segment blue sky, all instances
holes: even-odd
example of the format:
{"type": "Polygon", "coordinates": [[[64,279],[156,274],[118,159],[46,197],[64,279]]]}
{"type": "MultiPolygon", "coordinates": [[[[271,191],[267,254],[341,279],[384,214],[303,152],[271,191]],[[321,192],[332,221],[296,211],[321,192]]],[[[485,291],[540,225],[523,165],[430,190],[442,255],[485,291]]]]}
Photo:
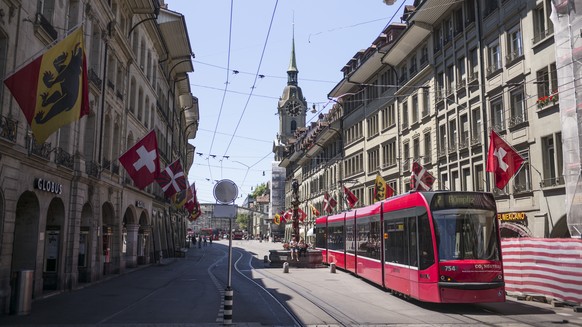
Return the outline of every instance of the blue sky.
{"type": "MultiPolygon", "coordinates": [[[[299,84],[310,108],[314,103],[318,112],[328,101],[327,95],[342,78],[341,68],[360,50],[367,48],[389,22],[400,22],[403,0],[399,0],[389,7],[381,0],[310,0],[232,0],[232,21],[231,16],[231,1],[223,0],[204,1],[166,0],[168,9],[182,13],[185,17],[193,53],[194,73],[190,74],[191,92],[199,99],[200,125],[196,138],[189,142],[197,147],[194,162],[188,175],[190,183],[195,182],[201,203],[214,203],[213,188],[217,180],[230,179],[239,187],[237,205],[257,186],[270,180],[270,171],[273,160],[272,146],[278,130],[277,102],[286,84],[293,34],[294,30],[299,84]]],[[[308,111],[307,122],[312,121],[314,115],[308,111]]],[[[411,4],[413,0],[405,0],[406,4],[411,4]]]]}

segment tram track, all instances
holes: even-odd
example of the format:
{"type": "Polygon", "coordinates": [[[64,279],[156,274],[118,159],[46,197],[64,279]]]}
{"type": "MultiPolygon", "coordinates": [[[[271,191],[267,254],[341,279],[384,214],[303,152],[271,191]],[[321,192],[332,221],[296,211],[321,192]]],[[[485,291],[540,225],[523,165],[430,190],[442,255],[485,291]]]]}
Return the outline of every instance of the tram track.
{"type": "MultiPolygon", "coordinates": [[[[253,256],[249,254],[249,259],[247,263],[250,270],[260,275],[266,279],[290,290],[297,296],[301,297],[312,305],[320,310],[332,319],[334,320],[331,321],[327,319],[321,322],[321,324],[328,325],[351,326],[357,326],[359,323],[331,306],[325,304],[326,300],[315,295],[311,291],[305,287],[297,284],[285,283],[281,283],[279,278],[268,274],[268,269],[256,269],[252,264],[253,256]]],[[[275,292],[262,286],[252,278],[248,276],[237,266],[242,259],[242,255],[235,263],[235,270],[242,276],[270,295],[273,300],[277,302],[294,321],[296,326],[306,326],[301,321],[301,320],[285,302],[279,298],[275,292]]]]}

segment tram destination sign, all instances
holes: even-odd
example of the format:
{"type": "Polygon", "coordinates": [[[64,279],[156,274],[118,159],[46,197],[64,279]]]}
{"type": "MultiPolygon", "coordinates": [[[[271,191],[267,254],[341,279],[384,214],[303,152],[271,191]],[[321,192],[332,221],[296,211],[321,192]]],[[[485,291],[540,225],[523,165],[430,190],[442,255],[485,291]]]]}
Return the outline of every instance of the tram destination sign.
{"type": "Polygon", "coordinates": [[[431,206],[433,210],[437,210],[457,208],[491,209],[495,209],[495,202],[492,196],[486,193],[480,193],[460,192],[458,193],[438,193],[434,195],[431,206]]]}

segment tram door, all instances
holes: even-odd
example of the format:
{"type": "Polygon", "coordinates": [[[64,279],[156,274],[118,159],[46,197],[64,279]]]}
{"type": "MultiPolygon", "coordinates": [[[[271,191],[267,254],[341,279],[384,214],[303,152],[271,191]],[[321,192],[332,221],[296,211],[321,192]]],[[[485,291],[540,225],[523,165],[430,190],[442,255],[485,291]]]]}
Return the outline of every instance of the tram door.
{"type": "Polygon", "coordinates": [[[45,240],[45,250],[43,270],[43,290],[56,290],[57,288],[59,255],[60,243],[60,226],[47,226],[45,240]]]}
{"type": "Polygon", "coordinates": [[[419,293],[419,283],[418,260],[419,256],[418,247],[418,238],[417,217],[408,217],[408,228],[407,226],[409,245],[409,265],[411,269],[409,270],[410,288],[410,292],[411,296],[417,298],[419,293]]]}

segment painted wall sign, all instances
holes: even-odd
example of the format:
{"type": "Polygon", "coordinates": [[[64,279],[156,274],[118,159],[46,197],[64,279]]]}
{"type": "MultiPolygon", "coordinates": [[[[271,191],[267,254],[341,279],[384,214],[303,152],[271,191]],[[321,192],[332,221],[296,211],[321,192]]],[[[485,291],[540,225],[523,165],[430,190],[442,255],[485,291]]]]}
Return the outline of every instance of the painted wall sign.
{"type": "Polygon", "coordinates": [[[144,208],[145,206],[144,202],[140,201],[141,200],[136,200],[135,204],[136,206],[136,207],[140,208],[144,208]]]}
{"type": "Polygon", "coordinates": [[[47,180],[40,178],[36,178],[34,181],[34,188],[37,189],[48,192],[56,194],[61,194],[63,189],[63,185],[59,183],[47,180]]]}

